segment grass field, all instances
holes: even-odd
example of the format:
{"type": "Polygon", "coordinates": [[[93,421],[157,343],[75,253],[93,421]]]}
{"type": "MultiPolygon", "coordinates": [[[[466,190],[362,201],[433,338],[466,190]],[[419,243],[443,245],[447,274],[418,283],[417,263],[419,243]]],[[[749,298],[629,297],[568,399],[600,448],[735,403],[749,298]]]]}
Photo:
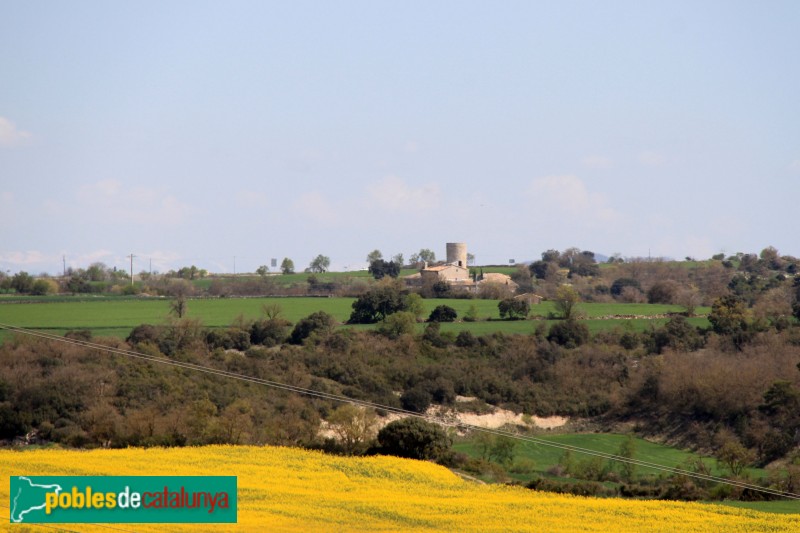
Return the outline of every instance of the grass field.
{"type": "MultiPolygon", "coordinates": [[[[0,460],[4,476],[38,475],[237,475],[238,493],[238,523],[217,525],[147,524],[111,526],[144,532],[175,531],[477,531],[620,532],[793,531],[800,529],[800,514],[774,514],[710,504],[589,498],[555,494],[499,485],[483,485],[463,480],[444,468],[431,463],[386,457],[347,458],[290,448],[211,446],[191,448],[74,451],[47,449],[19,452],[0,449],[0,460]]],[[[0,481],[0,504],[4,518],[12,512],[8,478],[0,481]]],[[[66,529],[85,531],[107,531],[107,527],[84,524],[66,529]]],[[[10,528],[14,531],[40,531],[20,523],[10,528]]]]}
{"type": "MultiPolygon", "coordinates": [[[[354,270],[356,271],[333,272],[327,272],[314,275],[319,283],[336,282],[341,282],[350,279],[361,279],[368,281],[373,279],[372,275],[366,270],[354,270]]],[[[298,284],[302,285],[307,283],[308,277],[313,274],[304,272],[299,272],[292,274],[274,274],[267,276],[268,279],[281,286],[288,286],[298,284]]],[[[195,280],[191,282],[197,289],[206,289],[211,286],[214,279],[220,279],[240,281],[245,281],[259,278],[255,275],[244,275],[230,276],[218,275],[218,276],[195,280]]],[[[399,275],[406,276],[417,273],[417,269],[402,269],[399,275]]]]}
{"type": "MultiPolygon", "coordinates": [[[[156,298],[146,299],[112,297],[78,298],[57,297],[49,299],[32,299],[25,303],[15,300],[0,303],[0,323],[33,329],[47,330],[53,333],[62,333],[70,329],[90,329],[97,335],[124,337],[136,326],[144,323],[159,324],[167,321],[169,314],[169,300],[156,298]]],[[[348,319],[352,308],[353,298],[327,298],[296,297],[292,298],[243,298],[193,299],[188,302],[188,317],[198,319],[207,327],[224,327],[229,325],[240,315],[248,320],[260,317],[264,304],[277,304],[281,306],[284,318],[294,322],[316,311],[327,311],[343,324],[348,319]]],[[[468,330],[476,334],[498,332],[531,334],[540,322],[536,320],[516,321],[500,321],[496,300],[430,299],[424,301],[426,315],[437,305],[450,305],[462,317],[474,304],[481,321],[471,323],[461,322],[442,324],[442,331],[457,331],[468,330]]],[[[679,306],[639,304],[613,304],[588,303],[580,305],[587,318],[585,322],[592,332],[618,328],[642,331],[648,327],[662,325],[667,318],[597,319],[609,316],[653,316],[680,311],[679,306]]],[[[552,302],[543,302],[532,309],[531,316],[541,318],[555,312],[552,302]]],[[[689,319],[694,325],[705,326],[708,320],[703,317],[689,319]]],[[[8,335],[0,332],[0,340],[8,335]]],[[[425,325],[419,325],[420,332],[425,325]]]]}
{"type": "MultiPolygon", "coordinates": [[[[693,453],[634,437],[635,447],[634,459],[673,468],[685,463],[690,459],[701,458],[713,475],[722,477],[726,476],[726,471],[718,467],[716,459],[708,457],[701,457],[693,453]]],[[[567,445],[610,454],[618,454],[622,443],[628,439],[627,435],[601,433],[581,434],[536,435],[537,439],[558,444],[567,445]]],[[[515,459],[532,461],[535,466],[534,472],[539,475],[547,475],[548,470],[559,463],[564,453],[562,449],[541,444],[519,443],[515,449],[515,459]]],[[[475,457],[480,457],[479,447],[473,438],[454,443],[454,449],[475,457]]],[[[636,476],[642,480],[664,474],[657,469],[646,467],[637,467],[636,476]]],[[[761,478],[767,475],[765,470],[752,468],[746,471],[751,478],[761,478]]],[[[511,473],[511,477],[523,481],[530,480],[530,475],[520,475],[511,473]]],[[[573,457],[577,462],[587,457],[574,452],[573,457]]],[[[800,503],[796,511],[800,513],[800,503]]]]}

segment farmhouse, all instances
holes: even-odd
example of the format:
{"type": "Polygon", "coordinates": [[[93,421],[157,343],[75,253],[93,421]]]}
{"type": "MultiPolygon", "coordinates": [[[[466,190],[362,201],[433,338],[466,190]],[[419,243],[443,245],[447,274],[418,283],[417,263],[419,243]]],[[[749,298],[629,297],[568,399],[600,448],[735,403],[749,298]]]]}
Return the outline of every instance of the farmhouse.
{"type": "Polygon", "coordinates": [[[481,285],[488,284],[502,285],[512,292],[516,291],[518,286],[508,275],[500,273],[485,273],[471,275],[467,263],[467,249],[465,243],[446,243],[447,259],[443,264],[432,265],[424,264],[419,273],[404,277],[407,285],[430,285],[442,281],[449,283],[454,287],[458,287],[469,291],[476,292],[480,289],[481,285]]]}
{"type": "Polygon", "coordinates": [[[439,281],[456,282],[470,281],[469,269],[455,264],[447,264],[443,265],[429,267],[425,266],[420,272],[423,283],[428,282],[434,283],[439,281]]]}

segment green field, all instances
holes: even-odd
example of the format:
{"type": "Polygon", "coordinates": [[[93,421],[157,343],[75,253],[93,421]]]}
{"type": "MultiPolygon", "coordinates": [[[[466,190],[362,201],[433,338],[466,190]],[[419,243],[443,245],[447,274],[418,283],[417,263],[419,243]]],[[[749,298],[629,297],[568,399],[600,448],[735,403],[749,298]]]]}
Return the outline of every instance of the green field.
{"type": "MultiPolygon", "coordinates": [[[[686,469],[687,460],[700,458],[708,467],[712,475],[725,478],[729,473],[717,465],[716,459],[709,457],[703,457],[693,453],[634,437],[635,447],[634,459],[668,467],[686,469]]],[[[514,449],[514,462],[526,461],[533,465],[533,472],[526,474],[509,473],[510,478],[518,482],[525,483],[535,476],[552,477],[548,470],[559,464],[564,454],[562,449],[541,444],[519,442],[514,449]]],[[[596,434],[557,434],[537,435],[536,438],[543,441],[572,446],[608,454],[619,454],[620,446],[629,436],[617,434],[596,434]]],[[[800,501],[737,502],[731,501],[724,504],[737,507],[779,513],[800,513],[800,501]]],[[[474,437],[455,441],[453,448],[472,457],[480,457],[480,449],[474,437]]],[[[644,467],[637,467],[635,475],[642,482],[670,474],[654,468],[644,467]]],[[[757,468],[745,469],[749,478],[755,480],[766,477],[767,471],[757,468]]],[[[590,455],[572,452],[573,462],[589,460],[590,455]]]]}
{"type": "MultiPolygon", "coordinates": [[[[572,433],[568,434],[557,434],[537,435],[536,439],[562,445],[567,445],[608,454],[618,454],[621,445],[628,439],[628,435],[595,433],[572,433]]],[[[634,437],[636,451],[633,458],[671,468],[677,467],[690,459],[701,458],[696,454],[634,437]]],[[[519,443],[515,449],[515,460],[524,459],[532,461],[535,465],[535,472],[540,475],[547,475],[547,470],[558,464],[565,451],[557,447],[531,443],[519,443]]],[[[454,443],[454,449],[475,457],[479,456],[478,445],[472,439],[454,443]]],[[[641,480],[667,474],[655,468],[637,467],[637,475],[641,480]]],[[[707,465],[713,475],[722,477],[726,476],[726,471],[718,467],[715,458],[702,457],[703,462],[707,465]]],[[[746,470],[752,478],[766,477],[766,470],[751,468],[746,470]]],[[[589,456],[575,452],[572,457],[577,461],[583,460],[589,456]]],[[[517,475],[521,479],[525,479],[517,475]]]]}
{"type": "MultiPolygon", "coordinates": [[[[356,271],[334,272],[329,272],[314,274],[303,272],[299,272],[292,274],[272,274],[267,276],[267,279],[281,286],[302,285],[307,284],[308,277],[313,275],[319,283],[337,282],[340,283],[345,282],[350,279],[362,279],[369,282],[373,281],[373,276],[366,270],[354,270],[356,271]]],[[[221,275],[191,281],[196,288],[204,290],[209,288],[215,279],[230,281],[242,282],[250,280],[259,279],[259,276],[250,274],[246,275],[227,276],[221,275]]],[[[417,273],[417,269],[402,269],[399,275],[402,277],[417,273]]]]}
{"type": "MultiPolygon", "coordinates": [[[[0,300],[0,323],[26,328],[44,330],[60,334],[71,329],[91,329],[98,335],[124,337],[135,327],[144,323],[156,324],[165,323],[169,317],[169,299],[158,298],[104,297],[73,298],[61,296],[26,300],[0,300]]],[[[241,316],[247,320],[260,317],[264,304],[277,304],[281,306],[284,317],[294,323],[317,310],[332,314],[340,323],[346,322],[352,309],[353,298],[275,297],[271,298],[241,298],[193,299],[188,302],[188,317],[198,319],[207,327],[226,327],[241,316]]],[[[477,335],[495,332],[531,334],[539,324],[541,320],[508,321],[500,320],[496,300],[428,299],[424,301],[426,314],[439,305],[450,305],[462,317],[474,304],[480,321],[472,322],[443,323],[442,330],[455,332],[468,330],[477,335]]],[[[639,304],[611,304],[588,303],[580,305],[587,318],[585,322],[592,332],[619,328],[641,332],[649,327],[662,325],[668,318],[598,319],[609,316],[652,316],[681,311],[679,306],[639,304]]],[[[555,312],[552,302],[543,302],[532,309],[531,316],[543,318],[555,312]]],[[[689,319],[694,325],[707,326],[707,319],[703,317],[689,319]]]]}

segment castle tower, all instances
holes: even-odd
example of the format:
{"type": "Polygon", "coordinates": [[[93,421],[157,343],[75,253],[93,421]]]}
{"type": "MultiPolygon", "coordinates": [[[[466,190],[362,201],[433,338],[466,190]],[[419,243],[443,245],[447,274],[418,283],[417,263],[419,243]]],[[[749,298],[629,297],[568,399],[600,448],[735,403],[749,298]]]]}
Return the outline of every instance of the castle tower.
{"type": "Polygon", "coordinates": [[[449,264],[454,264],[467,269],[467,248],[465,243],[446,243],[446,254],[447,258],[446,262],[449,264]]]}

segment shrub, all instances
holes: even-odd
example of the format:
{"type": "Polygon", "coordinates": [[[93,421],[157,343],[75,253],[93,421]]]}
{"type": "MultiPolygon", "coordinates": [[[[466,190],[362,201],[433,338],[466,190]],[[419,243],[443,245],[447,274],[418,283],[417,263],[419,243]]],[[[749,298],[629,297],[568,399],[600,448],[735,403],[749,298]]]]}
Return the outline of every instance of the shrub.
{"type": "Polygon", "coordinates": [[[405,334],[412,334],[414,331],[416,319],[413,313],[405,311],[401,311],[390,315],[384,318],[378,325],[376,329],[377,332],[391,339],[395,339],[405,334]]]}
{"type": "Polygon", "coordinates": [[[432,394],[422,387],[417,386],[406,391],[401,395],[400,400],[402,407],[407,410],[420,413],[425,412],[430,405],[433,399],[432,394]]]}
{"type": "Polygon", "coordinates": [[[648,303],[653,304],[671,304],[675,303],[680,287],[674,280],[665,280],[654,283],[647,292],[648,303]]]}
{"type": "Polygon", "coordinates": [[[250,328],[250,343],[257,344],[270,347],[280,344],[286,340],[286,339],[291,322],[278,317],[276,318],[255,321],[250,328]]]}
{"type": "Polygon", "coordinates": [[[389,423],[378,433],[378,442],[380,446],[380,451],[386,454],[402,457],[422,460],[435,459],[445,455],[451,445],[451,440],[441,427],[435,424],[415,417],[410,417],[389,423]]]}
{"type": "Polygon", "coordinates": [[[452,307],[445,305],[439,305],[429,314],[428,322],[453,322],[457,317],[457,312],[452,307]]]}
{"type": "Polygon", "coordinates": [[[157,345],[161,332],[160,327],[148,324],[141,324],[133,329],[126,339],[126,342],[132,346],[140,343],[149,342],[157,345]]]}
{"type": "Polygon", "coordinates": [[[574,320],[566,320],[552,325],[547,336],[547,340],[568,348],[574,348],[580,346],[589,340],[589,331],[586,325],[574,320]]]}
{"type": "Polygon", "coordinates": [[[530,311],[530,306],[527,301],[512,298],[508,298],[498,302],[498,309],[501,318],[510,320],[525,319],[528,315],[530,311]]]}
{"type": "Polygon", "coordinates": [[[407,301],[405,296],[396,286],[388,284],[384,284],[371,289],[356,299],[352,305],[353,310],[349,319],[349,323],[360,324],[369,324],[376,323],[393,313],[406,310],[407,306],[407,301]]]}
{"type": "Polygon", "coordinates": [[[610,292],[613,297],[618,298],[622,296],[623,292],[626,287],[631,287],[635,289],[639,292],[641,292],[641,286],[638,280],[631,278],[617,278],[612,284],[610,288],[610,292]]]}
{"type": "Polygon", "coordinates": [[[456,338],[455,344],[460,347],[465,348],[473,347],[479,345],[479,340],[469,330],[463,330],[459,332],[456,338]]]}
{"type": "Polygon", "coordinates": [[[323,311],[318,311],[299,321],[295,326],[289,338],[290,344],[301,344],[313,334],[323,334],[331,332],[335,324],[335,320],[333,316],[323,311]]]}

